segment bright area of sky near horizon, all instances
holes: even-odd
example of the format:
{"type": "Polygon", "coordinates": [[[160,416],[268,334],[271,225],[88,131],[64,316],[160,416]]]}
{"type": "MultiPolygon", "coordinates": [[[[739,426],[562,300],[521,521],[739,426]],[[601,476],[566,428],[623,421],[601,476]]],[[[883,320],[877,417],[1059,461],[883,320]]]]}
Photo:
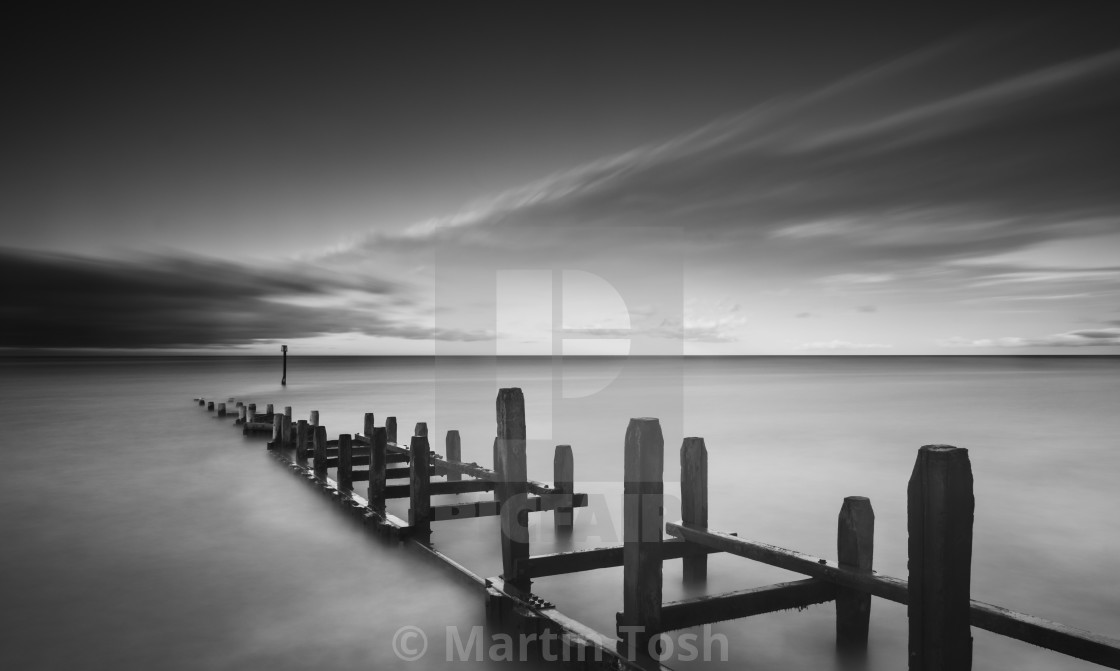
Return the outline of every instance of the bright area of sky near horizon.
{"type": "Polygon", "coordinates": [[[92,351],[271,352],[286,341],[294,354],[1054,354],[1119,354],[1120,344],[1120,41],[1109,21],[1084,8],[1066,13],[830,8],[614,3],[409,8],[274,3],[38,9],[9,23],[0,201],[3,289],[0,348],[92,351]]]}

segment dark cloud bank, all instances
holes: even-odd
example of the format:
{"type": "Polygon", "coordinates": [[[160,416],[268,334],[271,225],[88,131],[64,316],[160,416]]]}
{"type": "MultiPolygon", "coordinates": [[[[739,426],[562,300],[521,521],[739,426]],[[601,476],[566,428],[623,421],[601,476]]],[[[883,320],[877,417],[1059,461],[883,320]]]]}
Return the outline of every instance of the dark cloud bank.
{"type": "Polygon", "coordinates": [[[4,250],[0,252],[0,348],[123,349],[228,347],[270,340],[299,338],[330,333],[355,333],[411,339],[467,340],[485,336],[454,332],[440,332],[378,315],[377,305],[410,302],[403,287],[382,280],[336,274],[305,266],[257,268],[212,260],[168,256],[123,260],[109,260],[4,250]],[[338,304],[339,295],[351,296],[353,307],[318,306],[313,303],[318,299],[338,304]]]}

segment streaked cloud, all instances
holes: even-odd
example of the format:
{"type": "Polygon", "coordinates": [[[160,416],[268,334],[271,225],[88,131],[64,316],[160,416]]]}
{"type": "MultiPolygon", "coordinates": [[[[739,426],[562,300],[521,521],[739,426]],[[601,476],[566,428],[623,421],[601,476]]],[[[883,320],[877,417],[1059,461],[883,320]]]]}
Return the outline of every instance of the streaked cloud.
{"type": "Polygon", "coordinates": [[[939,346],[953,348],[1020,348],[1043,347],[1087,347],[1116,346],[1120,345],[1120,328],[1103,328],[1072,331],[1035,338],[1015,337],[1008,337],[973,339],[955,337],[937,342],[939,346]]]}
{"type": "Polygon", "coordinates": [[[850,350],[884,350],[893,348],[893,344],[871,343],[858,343],[840,340],[830,340],[828,341],[808,342],[797,345],[795,349],[799,351],[812,351],[816,350],[825,351],[850,350]]]}

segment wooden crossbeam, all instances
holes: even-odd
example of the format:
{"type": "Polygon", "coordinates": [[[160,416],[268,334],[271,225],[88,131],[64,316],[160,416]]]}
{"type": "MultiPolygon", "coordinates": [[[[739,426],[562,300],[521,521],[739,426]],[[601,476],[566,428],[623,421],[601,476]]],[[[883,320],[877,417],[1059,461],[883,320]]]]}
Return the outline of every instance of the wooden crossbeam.
{"type": "MultiPolygon", "coordinates": [[[[873,572],[863,572],[840,566],[824,559],[771,545],[739,538],[723,532],[685,527],[679,524],[666,524],[666,532],[675,537],[774,566],[817,578],[905,605],[909,602],[907,581],[873,572]]],[[[1096,634],[974,600],[970,600],[969,623],[973,626],[1114,669],[1120,669],[1120,640],[1096,634]]]]}
{"type": "MultiPolygon", "coordinates": [[[[524,562],[525,570],[531,578],[556,575],[623,566],[623,545],[612,546],[532,556],[524,562]]],[[[660,547],[662,560],[679,559],[688,556],[705,555],[719,551],[679,540],[669,540],[661,543],[660,547]]]]}
{"type": "MultiPolygon", "coordinates": [[[[464,519],[499,515],[501,511],[501,503],[497,501],[480,501],[468,503],[435,505],[431,507],[433,521],[464,519]]],[[[525,507],[528,512],[540,512],[554,509],[561,506],[586,507],[587,503],[587,494],[573,494],[570,498],[566,495],[531,496],[526,498],[525,507]]]]}
{"type": "MultiPolygon", "coordinates": [[[[474,463],[466,463],[448,460],[438,456],[429,459],[432,464],[440,468],[443,474],[457,474],[469,476],[478,479],[484,479],[498,481],[501,477],[492,470],[474,463]]],[[[561,493],[561,491],[546,483],[531,480],[527,482],[529,494],[545,495],[561,493]]],[[[391,442],[387,447],[387,454],[407,454],[407,449],[391,442]]]]}
{"type": "MultiPolygon", "coordinates": [[[[494,490],[494,482],[487,480],[460,480],[462,481],[434,482],[429,485],[429,495],[459,494],[494,490]]],[[[408,498],[410,493],[409,485],[393,485],[385,487],[385,498],[408,498]]]]}
{"type": "Polygon", "coordinates": [[[818,579],[811,578],[803,580],[776,584],[718,595],[704,596],[663,604],[661,611],[661,632],[671,631],[782,610],[805,607],[834,600],[838,588],[834,584],[818,579]]]}

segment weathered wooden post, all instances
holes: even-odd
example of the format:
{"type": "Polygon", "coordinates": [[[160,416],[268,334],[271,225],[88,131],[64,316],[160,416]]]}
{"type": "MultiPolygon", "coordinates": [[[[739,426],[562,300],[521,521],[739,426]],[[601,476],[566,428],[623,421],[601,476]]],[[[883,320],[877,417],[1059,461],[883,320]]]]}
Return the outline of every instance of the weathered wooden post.
{"type": "MultiPolygon", "coordinates": [[[[699,437],[686,437],[683,442],[680,452],[681,484],[681,508],[683,525],[698,528],[708,528],[708,456],[704,439],[699,437]]],[[[696,553],[683,556],[683,578],[686,583],[701,583],[707,580],[707,553],[696,553]]]]}
{"type": "Polygon", "coordinates": [[[376,512],[383,515],[385,511],[386,463],[386,446],[387,442],[386,429],[375,427],[370,437],[371,441],[371,457],[369,475],[368,496],[370,508],[376,512]]]}
{"type": "Polygon", "coordinates": [[[315,410],[310,411],[308,423],[312,426],[319,426],[319,411],[315,410]]]}
{"type": "Polygon", "coordinates": [[[292,433],[292,423],[291,408],[289,407],[285,409],[285,413],[281,418],[281,446],[286,448],[290,445],[292,433]]]}
{"type": "Polygon", "coordinates": [[[374,413],[369,412],[364,414],[363,421],[363,435],[372,441],[375,425],[375,420],[374,413]]]}
{"type": "MultiPolygon", "coordinates": [[[[874,544],[874,513],[869,499],[861,496],[850,496],[845,498],[838,519],[838,532],[837,539],[838,561],[840,566],[868,573],[872,572],[874,544]]],[[[871,594],[838,586],[835,603],[836,623],[836,644],[839,651],[863,653],[867,648],[871,602],[871,594]]]]}
{"type": "MultiPolygon", "coordinates": [[[[461,440],[458,430],[449,430],[446,435],[445,444],[446,456],[446,460],[450,462],[461,462],[461,440]]],[[[459,481],[463,478],[458,471],[448,471],[446,474],[446,481],[459,481]]]]}
{"type": "Polygon", "coordinates": [[[281,446],[281,439],[284,419],[283,415],[275,414],[277,415],[273,415],[273,438],[268,444],[268,449],[279,449],[281,446]]]}
{"type": "Polygon", "coordinates": [[[296,430],[296,436],[295,457],[298,464],[306,465],[307,457],[308,427],[308,422],[302,419],[297,421],[296,430]]]}
{"type": "Polygon", "coordinates": [[[237,424],[245,424],[247,417],[247,407],[241,404],[238,408],[238,418],[236,421],[237,424]]]}
{"type": "Polygon", "coordinates": [[[499,390],[496,401],[497,436],[496,445],[497,450],[496,469],[500,476],[495,485],[500,503],[501,541],[503,564],[503,579],[525,592],[530,591],[530,579],[520,571],[520,567],[524,566],[529,556],[527,493],[526,429],[524,397],[521,388],[504,388],[499,390]]]}
{"type": "Polygon", "coordinates": [[[208,411],[214,411],[215,409],[215,404],[213,401],[209,401],[206,406],[208,411]]]}
{"type": "Polygon", "coordinates": [[[967,450],[947,445],[927,445],[920,448],[908,487],[908,563],[909,667],[910,671],[969,671],[972,660],[972,641],[970,629],[970,573],[974,503],[972,472],[967,450]]]}
{"type": "Polygon", "coordinates": [[[390,444],[397,445],[397,421],[395,416],[386,417],[385,426],[387,437],[387,442],[390,444]]]}
{"type": "Polygon", "coordinates": [[[282,386],[286,386],[286,362],[288,349],[288,345],[282,345],[283,370],[282,375],[282,386]]]}
{"type": "Polygon", "coordinates": [[[656,637],[660,630],[662,599],[662,558],[661,547],[663,528],[663,463],[664,441],[659,421],[654,418],[630,419],[625,440],[623,533],[624,591],[623,610],[618,619],[618,636],[624,643],[633,640],[637,647],[633,654],[650,653],[650,640],[656,637]]]}
{"type": "MultiPolygon", "coordinates": [[[[554,470],[553,479],[554,489],[559,493],[569,496],[574,493],[574,459],[571,445],[557,445],[554,454],[554,470]]],[[[554,529],[558,531],[567,531],[572,529],[573,523],[573,507],[569,505],[555,507],[554,512],[554,529]]]]}
{"type": "Polygon", "coordinates": [[[256,419],[256,407],[257,407],[255,403],[250,403],[247,407],[246,422],[254,422],[256,419]]]}
{"type": "Polygon", "coordinates": [[[415,425],[414,436],[428,437],[428,428],[426,422],[419,422],[415,425]]]}
{"type": "Polygon", "coordinates": [[[313,467],[315,475],[324,478],[327,476],[327,467],[326,463],[327,455],[327,439],[325,426],[315,426],[313,433],[314,450],[313,455],[313,467]]]}
{"type": "Polygon", "coordinates": [[[266,414],[271,415],[275,414],[274,413],[274,407],[272,403],[270,403],[266,405],[266,414]]]}
{"type": "Polygon", "coordinates": [[[200,406],[204,406],[206,402],[204,398],[199,398],[198,401],[198,405],[200,406]]]}
{"type": "Polygon", "coordinates": [[[426,436],[415,436],[411,439],[410,448],[410,499],[409,522],[413,532],[423,538],[430,536],[431,529],[430,478],[429,444],[426,436]]]}
{"type": "Polygon", "coordinates": [[[353,461],[351,434],[341,434],[338,439],[339,447],[338,455],[337,479],[339,488],[345,490],[353,490],[353,461]]]}
{"type": "Polygon", "coordinates": [[[217,416],[221,418],[226,416],[226,403],[217,403],[217,416]]]}

